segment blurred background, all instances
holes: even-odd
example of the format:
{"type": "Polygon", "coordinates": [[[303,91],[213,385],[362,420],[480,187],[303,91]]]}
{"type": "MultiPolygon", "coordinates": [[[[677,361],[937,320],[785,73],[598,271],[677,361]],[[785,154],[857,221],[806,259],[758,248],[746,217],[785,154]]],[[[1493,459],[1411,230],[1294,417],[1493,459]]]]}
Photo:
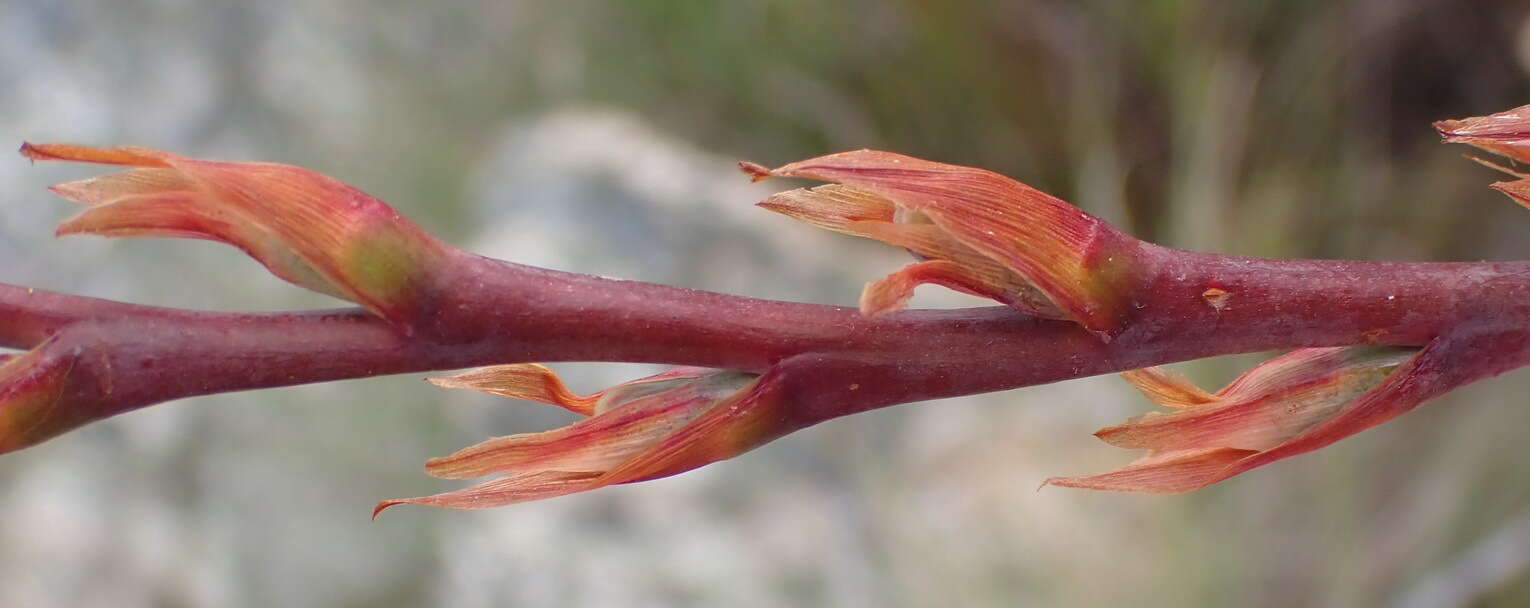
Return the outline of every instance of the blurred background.
{"type": "MultiPolygon", "coordinates": [[[[197,156],[303,164],[362,187],[454,243],[522,263],[764,297],[853,305],[861,285],[906,262],[900,251],[798,225],[750,206],[776,185],[751,185],[732,168],[738,158],[772,164],[869,146],[997,170],[1059,195],[1146,238],[1170,245],[1248,255],[1430,260],[1530,259],[1530,214],[1485,187],[1497,177],[1438,142],[1431,120],[1490,113],[1530,102],[1530,8],[1523,1],[1045,2],[922,1],[562,2],[255,2],[0,0],[0,140],[150,145],[197,156]]],[[[1468,387],[1381,428],[1187,496],[1128,495],[1037,487],[1045,477],[1106,471],[1136,456],[1093,440],[1090,432],[1150,408],[1119,379],[1105,377],[866,413],[803,431],[740,458],[665,480],[477,513],[401,506],[370,522],[374,501],[459,487],[422,474],[422,461],[494,435],[541,430],[570,421],[556,409],[433,388],[416,375],[198,398],[125,415],[0,459],[0,606],[909,606],[1122,605],[1513,606],[1530,599],[1529,375],[1523,371],[1468,387]]],[[[51,239],[52,224],[74,211],[42,188],[99,170],[0,160],[0,281],[141,303],[212,309],[285,309],[339,305],[276,280],[231,249],[200,242],[51,239]]],[[[591,391],[652,371],[632,364],[561,364],[577,388],[591,391]]],[[[1213,387],[1261,358],[1242,355],[1180,366],[1213,387]]],[[[962,306],[972,301],[927,286],[918,305],[962,306]]]]}

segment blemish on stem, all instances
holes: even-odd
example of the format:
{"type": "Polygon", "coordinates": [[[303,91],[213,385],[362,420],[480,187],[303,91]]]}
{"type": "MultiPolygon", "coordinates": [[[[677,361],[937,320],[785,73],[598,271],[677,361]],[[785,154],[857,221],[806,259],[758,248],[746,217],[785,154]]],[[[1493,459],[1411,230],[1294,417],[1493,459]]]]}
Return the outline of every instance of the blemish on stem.
{"type": "Polygon", "coordinates": [[[1203,299],[1210,307],[1219,312],[1223,310],[1228,304],[1232,296],[1232,292],[1216,287],[1205,289],[1201,295],[1203,299]]]}

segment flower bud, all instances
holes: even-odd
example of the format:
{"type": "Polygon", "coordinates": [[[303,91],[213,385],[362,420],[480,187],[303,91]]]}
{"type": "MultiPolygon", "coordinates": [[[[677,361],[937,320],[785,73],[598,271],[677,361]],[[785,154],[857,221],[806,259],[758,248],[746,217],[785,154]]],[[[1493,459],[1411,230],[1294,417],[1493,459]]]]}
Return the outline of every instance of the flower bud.
{"type": "Polygon", "coordinates": [[[195,238],[227,243],[244,251],[280,278],[312,290],[349,300],[406,329],[419,312],[421,291],[431,269],[449,249],[385,203],[339,181],[313,171],[289,165],[198,160],[148,148],[104,148],[58,144],[24,144],[21,154],[33,159],[125,165],[134,167],[121,172],[53,186],[54,193],[90,208],[59,225],[58,234],[195,238]]]}
{"type": "Polygon", "coordinates": [[[862,299],[862,310],[873,315],[900,307],[918,283],[934,283],[990,298],[1035,315],[1072,319],[1107,340],[1122,330],[1131,312],[1130,295],[1136,241],[1060,199],[990,171],[933,162],[881,151],[863,150],[814,158],[770,170],[747,162],[740,166],[757,179],[774,176],[822,179],[836,185],[784,192],[762,202],[761,206],[831,230],[877,239],[909,250],[924,260],[869,286],[862,299]]]}
{"type": "Polygon", "coordinates": [[[727,370],[684,367],[626,383],[589,396],[574,395],[549,369],[531,363],[486,368],[451,377],[432,380],[435,384],[551,403],[589,417],[568,426],[543,432],[497,437],[426,463],[427,474],[455,480],[499,473],[503,477],[463,489],[431,496],[383,501],[373,514],[393,505],[411,503],[453,508],[485,508],[559,496],[606,486],[673,475],[742,453],[790,431],[782,419],[779,402],[760,375],[727,370]]]}
{"type": "Polygon", "coordinates": [[[1150,414],[1096,432],[1098,438],[1118,447],[1149,450],[1146,456],[1116,471],[1091,476],[1048,479],[1046,484],[1096,489],[1150,492],[1182,492],[1201,488],[1258,465],[1298,453],[1292,448],[1310,431],[1329,422],[1343,427],[1324,429],[1328,435],[1338,437],[1356,433],[1385,419],[1379,415],[1403,411],[1419,401],[1403,398],[1382,400],[1390,408],[1375,408],[1366,416],[1340,416],[1360,407],[1361,397],[1371,393],[1420,351],[1412,348],[1362,346],[1300,349],[1256,366],[1215,394],[1204,392],[1179,375],[1153,367],[1122,374],[1153,401],[1176,411],[1150,414]]]}

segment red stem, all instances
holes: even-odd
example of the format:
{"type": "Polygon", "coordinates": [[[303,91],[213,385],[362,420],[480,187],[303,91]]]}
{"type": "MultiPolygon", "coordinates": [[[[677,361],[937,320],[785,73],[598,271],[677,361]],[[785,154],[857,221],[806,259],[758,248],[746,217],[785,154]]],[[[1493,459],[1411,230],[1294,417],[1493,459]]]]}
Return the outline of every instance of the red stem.
{"type": "Polygon", "coordinates": [[[539,269],[458,253],[432,277],[425,314],[410,337],[359,309],[287,313],[201,312],[133,305],[0,284],[0,346],[34,348],[56,335],[48,347],[71,356],[71,402],[96,404],[87,417],[99,419],[162,401],[213,393],[410,372],[527,361],[618,361],[666,363],[761,371],[778,364],[791,366],[791,401],[802,424],[898,403],[1013,388],[1216,355],[1274,349],[1368,343],[1418,346],[1449,332],[1514,335],[1500,347],[1501,371],[1530,362],[1530,262],[1420,263],[1256,259],[1173,250],[1141,243],[1130,323],[1108,344],[1071,322],[1036,319],[1006,308],[908,311],[867,319],[851,308],[773,301],[539,269]],[[1211,288],[1225,291],[1225,299],[1207,299],[1211,288]]]}

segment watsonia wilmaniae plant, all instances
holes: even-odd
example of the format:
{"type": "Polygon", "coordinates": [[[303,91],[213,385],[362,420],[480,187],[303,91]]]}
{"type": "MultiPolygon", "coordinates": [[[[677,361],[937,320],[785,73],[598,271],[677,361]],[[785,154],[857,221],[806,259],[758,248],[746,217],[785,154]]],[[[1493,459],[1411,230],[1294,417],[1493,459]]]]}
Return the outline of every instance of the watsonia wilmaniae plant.
{"type": "MultiPolygon", "coordinates": [[[[1313,450],[1390,419],[1456,387],[1530,363],[1530,262],[1430,263],[1261,259],[1177,250],[1143,242],[1046,193],[992,172],[868,150],[832,154],[775,168],[740,163],[754,179],[795,176],[829,183],[775,194],[758,205],[822,228],[887,242],[913,254],[915,261],[867,285],[856,309],[772,301],[539,269],[473,255],[444,243],[370,195],[313,171],[280,164],[206,161],[150,149],[26,144],[21,153],[31,159],[122,165],[122,171],[53,187],[58,195],[87,207],[58,227],[59,234],[198,238],[233,244],[288,282],[353,302],[360,308],[284,313],[223,313],[140,306],[0,284],[0,345],[25,351],[0,357],[0,452],[25,448],[93,421],[168,400],[212,393],[480,365],[488,367],[432,380],[437,384],[550,403],[585,416],[574,424],[545,432],[492,438],[427,463],[427,473],[454,480],[496,475],[484,483],[432,496],[384,501],[376,510],[404,502],[466,509],[497,506],[666,476],[731,457],[827,419],[891,405],[1118,372],[1164,409],[1097,432],[1110,444],[1147,452],[1116,471],[1046,481],[1061,486],[1149,492],[1190,491],[1280,459],[1313,450]],[[538,361],[665,362],[679,367],[590,395],[575,394],[538,361]],[[1213,393],[1155,365],[1217,355],[1290,348],[1213,393]],[[1005,306],[955,310],[900,310],[916,287],[927,282],[992,299],[1005,306]]],[[[1443,136],[1517,161],[1530,161],[1530,105],[1491,116],[1436,123],[1443,136]]],[[[1530,207],[1530,181],[1511,164],[1500,168],[1517,179],[1493,186],[1530,207]]]]}

